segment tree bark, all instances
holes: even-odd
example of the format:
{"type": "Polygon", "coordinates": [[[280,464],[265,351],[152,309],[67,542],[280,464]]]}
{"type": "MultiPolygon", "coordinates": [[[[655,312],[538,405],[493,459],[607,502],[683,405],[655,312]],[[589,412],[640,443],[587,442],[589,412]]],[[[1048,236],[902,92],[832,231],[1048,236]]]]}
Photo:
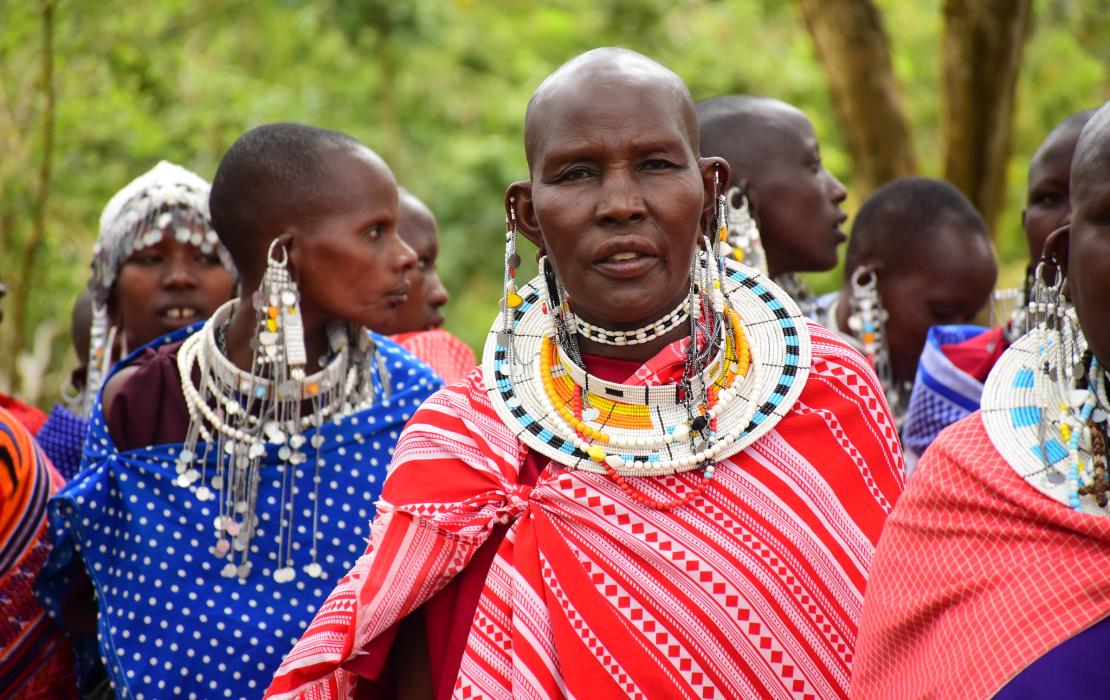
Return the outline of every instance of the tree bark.
{"type": "Polygon", "coordinates": [[[889,41],[878,10],[870,0],[798,0],[824,71],[837,121],[844,136],[853,165],[852,194],[862,200],[873,190],[892,179],[917,173],[917,165],[910,131],[893,69],[889,41]]]}
{"type": "Polygon", "coordinates": [[[50,192],[54,146],[56,91],[54,75],[54,52],[53,41],[55,0],[43,0],[41,7],[42,17],[41,21],[42,43],[40,50],[40,88],[43,98],[41,129],[41,159],[37,175],[30,232],[22,247],[19,270],[20,275],[15,284],[11,300],[12,329],[11,342],[7,356],[9,378],[14,380],[18,357],[26,342],[28,305],[38,254],[46,238],[46,211],[50,192]]]}
{"type": "Polygon", "coordinates": [[[1007,162],[1009,158],[1016,88],[1025,44],[1031,27],[1031,0],[944,0],[943,66],[944,96],[943,123],[944,149],[944,177],[961,189],[978,208],[991,232],[997,237],[996,224],[1004,199],[1007,162]]]}

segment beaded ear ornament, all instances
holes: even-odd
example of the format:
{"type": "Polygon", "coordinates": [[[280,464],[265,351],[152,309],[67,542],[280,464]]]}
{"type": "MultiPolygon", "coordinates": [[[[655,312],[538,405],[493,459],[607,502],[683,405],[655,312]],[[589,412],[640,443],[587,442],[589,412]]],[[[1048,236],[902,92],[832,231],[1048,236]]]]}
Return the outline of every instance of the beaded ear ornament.
{"type": "Polygon", "coordinates": [[[848,300],[849,312],[847,323],[849,331],[859,344],[862,353],[876,372],[893,413],[900,422],[904,415],[904,409],[911,387],[898,387],[894,381],[886,328],[889,315],[883,305],[878,289],[878,272],[862,265],[853,271],[850,279],[851,295],[848,300]]]}
{"type": "Polygon", "coordinates": [[[1110,406],[1106,371],[1089,350],[1073,313],[1063,296],[1063,275],[1052,259],[1039,263],[1026,314],[1032,329],[1016,340],[997,362],[984,387],[982,403],[983,420],[992,443],[1012,467],[1034,488],[1077,511],[1110,516],[1110,466],[1107,451],[1110,433],[1110,406]]]}
{"type": "MultiPolygon", "coordinates": [[[[607,475],[633,498],[655,508],[670,509],[686,504],[711,482],[719,462],[739,452],[768,431],[788,411],[805,384],[810,363],[808,330],[796,304],[758,273],[723,257],[727,227],[720,225],[714,242],[706,240],[694,259],[685,313],[675,309],[642,330],[644,335],[684,314],[690,329],[685,371],[679,383],[637,386],[609,382],[589,374],[578,347],[579,334],[586,337],[549,259],[540,259],[540,276],[506,294],[483,351],[485,387],[499,416],[526,445],[567,468],[607,475]],[[685,497],[660,503],[630,485],[633,478],[674,474],[701,469],[705,479],[685,497]]],[[[515,236],[514,215],[507,216],[507,250],[515,236]]],[[[724,222],[723,197],[717,196],[716,222],[724,222]]]]}
{"type": "Polygon", "coordinates": [[[220,573],[225,577],[247,578],[253,565],[250,559],[252,537],[260,534],[257,496],[262,470],[274,466],[281,469],[281,495],[274,580],[282,584],[296,578],[294,563],[295,501],[299,496],[294,472],[310,461],[315,465],[312,524],[308,563],[302,569],[310,577],[323,578],[317,550],[319,513],[320,451],[325,439],[320,431],[325,421],[371,407],[376,398],[375,386],[388,387],[389,379],[368,332],[334,322],[327,330],[330,353],[321,359],[321,370],[305,376],[306,354],[296,286],[288,272],[285,251],[276,259],[274,242],[262,284],[253,297],[258,327],[252,343],[253,354],[251,372],[241,370],[228,359],[223,336],[239,300],[223,304],[201,330],[185,340],[178,353],[178,367],[190,420],[187,437],[177,459],[177,485],[191,490],[200,501],[216,500],[220,511],[214,522],[215,540],[211,552],[226,562],[220,573]]]}
{"type": "Polygon", "coordinates": [[[735,260],[766,275],[767,271],[766,257],[757,223],[750,209],[750,200],[746,195],[745,188],[733,187],[726,194],[728,233],[727,243],[731,248],[729,255],[735,260]]]}

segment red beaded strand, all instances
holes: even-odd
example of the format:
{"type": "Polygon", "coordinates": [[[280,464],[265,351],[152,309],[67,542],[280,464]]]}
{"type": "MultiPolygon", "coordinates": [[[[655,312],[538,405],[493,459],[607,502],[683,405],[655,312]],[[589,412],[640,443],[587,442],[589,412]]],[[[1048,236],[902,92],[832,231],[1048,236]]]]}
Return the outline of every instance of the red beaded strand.
{"type": "Polygon", "coordinates": [[[603,462],[608,475],[626,494],[636,502],[654,509],[670,511],[689,504],[706,490],[714,479],[704,477],[698,485],[689,489],[684,496],[668,501],[660,501],[652,498],[628,483],[625,477],[607,464],[603,462]]]}

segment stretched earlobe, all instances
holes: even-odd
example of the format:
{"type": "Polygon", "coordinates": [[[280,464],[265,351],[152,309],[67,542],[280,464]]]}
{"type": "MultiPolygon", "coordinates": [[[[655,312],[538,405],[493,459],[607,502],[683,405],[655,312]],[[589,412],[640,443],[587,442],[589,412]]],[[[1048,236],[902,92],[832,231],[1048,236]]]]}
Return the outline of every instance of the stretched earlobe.
{"type": "Polygon", "coordinates": [[[719,157],[703,157],[698,160],[699,170],[702,176],[704,192],[703,203],[703,221],[712,221],[714,217],[718,194],[727,190],[731,177],[731,170],[727,161],[719,157]]]}
{"type": "Polygon", "coordinates": [[[1070,232],[1070,222],[1053,231],[1045,240],[1041,259],[1055,261],[1066,282],[1068,273],[1070,232]]]}
{"type": "Polygon", "coordinates": [[[507,189],[505,197],[506,217],[515,219],[517,231],[539,248],[543,248],[542,236],[533,205],[532,192],[532,183],[527,180],[512,183],[507,189]],[[511,210],[514,215],[509,215],[511,210]]]}

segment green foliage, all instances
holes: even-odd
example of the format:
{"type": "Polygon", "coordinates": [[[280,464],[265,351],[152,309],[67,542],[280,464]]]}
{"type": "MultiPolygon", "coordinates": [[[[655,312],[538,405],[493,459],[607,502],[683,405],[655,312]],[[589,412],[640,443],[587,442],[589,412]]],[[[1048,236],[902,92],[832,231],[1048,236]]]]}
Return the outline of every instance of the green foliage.
{"type": "MultiPolygon", "coordinates": [[[[222,153],[243,130],[268,121],[301,121],[350,132],[386,157],[400,181],[428,203],[439,219],[442,237],[441,275],[452,292],[448,328],[479,349],[496,307],[502,265],[503,193],[509,182],[528,176],[521,145],[522,118],[530,93],[562,61],[597,45],[624,45],[654,56],[686,78],[696,99],[734,91],[768,94],[794,103],[812,117],[829,168],[852,190],[851,164],[836,130],[822,71],[796,4],[764,0],[553,0],[549,2],[452,0],[211,0],[60,2],[55,32],[58,101],[55,173],[49,204],[47,246],[35,271],[13,269],[29,227],[35,171],[42,154],[36,128],[42,102],[35,81],[41,32],[33,3],[14,0],[0,2],[0,212],[0,276],[10,281],[28,273],[34,281],[30,325],[52,318],[66,327],[70,304],[84,283],[101,207],[120,186],[161,159],[174,160],[210,178],[222,153]]],[[[1065,115],[1110,98],[1110,37],[1104,0],[1040,0],[1019,89],[1007,209],[999,231],[1000,252],[1010,268],[1019,269],[1025,256],[1019,222],[1028,158],[1050,128],[1065,115]]],[[[936,176],[940,170],[940,0],[917,3],[877,0],[892,42],[894,63],[924,174],[936,176]]],[[[49,403],[71,356],[61,337],[56,340],[42,404],[49,403]]],[[[836,286],[837,272],[812,278],[821,290],[836,286]]]]}

